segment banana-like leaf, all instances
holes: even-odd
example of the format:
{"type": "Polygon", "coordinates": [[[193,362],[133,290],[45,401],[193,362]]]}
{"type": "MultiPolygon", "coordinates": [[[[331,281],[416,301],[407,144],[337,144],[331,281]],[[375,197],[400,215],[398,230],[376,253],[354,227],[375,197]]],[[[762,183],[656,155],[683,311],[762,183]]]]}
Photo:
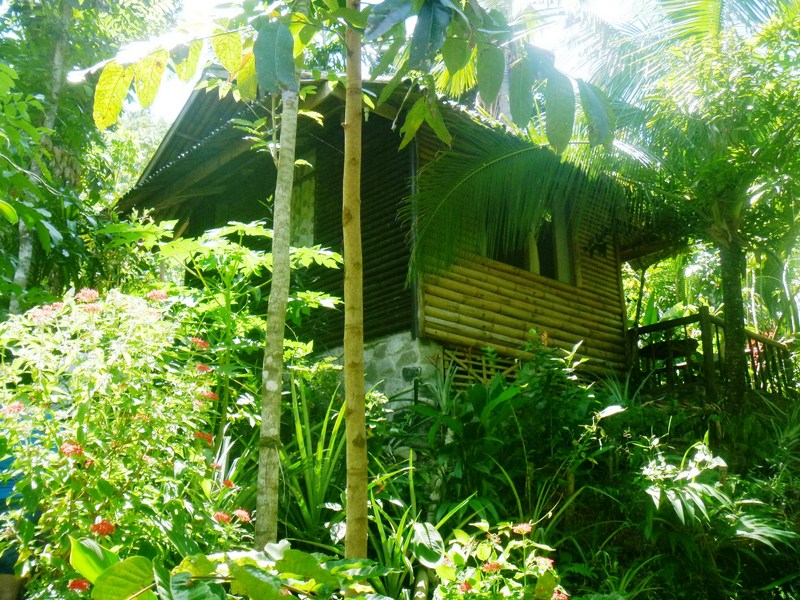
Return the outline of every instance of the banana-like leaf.
{"type": "Polygon", "coordinates": [[[364,39],[368,41],[373,40],[387,33],[397,24],[405,21],[412,14],[413,8],[413,0],[383,0],[385,1],[372,7],[372,10],[367,20],[367,24],[364,34],[364,39]]]}
{"type": "Polygon", "coordinates": [[[244,57],[242,65],[237,75],[237,80],[241,98],[245,102],[255,100],[257,96],[257,84],[258,84],[256,72],[255,59],[254,54],[251,52],[244,57]]]}
{"type": "Polygon", "coordinates": [[[562,153],[566,148],[572,135],[575,113],[575,100],[571,79],[559,71],[553,71],[548,78],[545,90],[546,132],[549,143],[558,154],[562,153]]]}
{"type": "Polygon", "coordinates": [[[442,46],[441,51],[446,68],[451,75],[458,72],[468,64],[471,53],[471,49],[469,45],[468,40],[462,37],[451,36],[446,39],[442,46]]]}
{"type": "Polygon", "coordinates": [[[284,90],[298,91],[299,85],[295,70],[293,54],[294,40],[289,28],[281,22],[272,21],[261,24],[258,28],[258,36],[254,44],[255,66],[259,84],[263,92],[276,94],[284,90]]]}
{"type": "Polygon", "coordinates": [[[477,68],[477,75],[478,87],[482,101],[487,104],[493,103],[497,97],[501,88],[505,69],[505,55],[502,49],[496,46],[489,44],[481,44],[478,49],[477,68]]]}
{"type": "Polygon", "coordinates": [[[238,31],[214,35],[211,39],[211,44],[215,55],[223,67],[233,76],[239,69],[241,65],[243,46],[241,34],[238,31]]]}
{"type": "Polygon", "coordinates": [[[422,7],[418,15],[417,21],[412,38],[409,60],[409,66],[413,69],[423,68],[432,59],[442,46],[445,40],[445,35],[452,18],[452,10],[441,0],[424,0],[422,7]]]}
{"type": "Polygon", "coordinates": [[[93,118],[98,129],[105,130],[116,122],[122,109],[123,102],[129,90],[134,74],[133,66],[126,67],[112,60],[104,68],[96,85],[93,112],[93,118]]]}
{"type": "Polygon", "coordinates": [[[534,111],[533,84],[535,80],[535,68],[526,55],[509,68],[509,98],[512,121],[518,126],[524,128],[529,122],[533,116],[534,111]]]}
{"type": "Polygon", "coordinates": [[[152,53],[134,65],[134,83],[139,103],[143,109],[152,104],[158,92],[166,65],[169,60],[169,52],[166,50],[159,50],[152,53]]]}
{"type": "Polygon", "coordinates": [[[605,93],[599,88],[578,78],[577,80],[582,108],[587,121],[590,145],[602,145],[609,148],[613,141],[615,118],[611,105],[605,93]]]}
{"type": "Polygon", "coordinates": [[[188,45],[179,46],[173,50],[173,62],[175,66],[175,71],[181,81],[189,81],[194,75],[197,69],[202,49],[202,40],[194,40],[188,45]]]}

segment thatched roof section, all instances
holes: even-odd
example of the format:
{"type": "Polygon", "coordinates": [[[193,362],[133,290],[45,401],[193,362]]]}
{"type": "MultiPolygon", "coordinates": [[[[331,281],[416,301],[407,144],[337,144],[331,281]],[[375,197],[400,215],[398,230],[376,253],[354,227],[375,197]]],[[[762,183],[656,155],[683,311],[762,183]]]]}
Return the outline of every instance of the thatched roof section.
{"type": "MultiPolygon", "coordinates": [[[[229,201],[232,194],[264,198],[272,194],[270,187],[275,168],[267,154],[253,152],[242,131],[234,127],[234,119],[256,119],[266,114],[257,104],[247,105],[236,101],[229,95],[221,99],[216,90],[197,89],[193,92],[137,183],[118,203],[118,210],[151,208],[158,218],[185,219],[204,202],[210,205],[229,201]]],[[[590,200],[583,203],[582,218],[591,223],[608,223],[610,215],[615,232],[597,231],[597,237],[617,235],[626,261],[646,253],[656,240],[651,222],[634,224],[628,213],[631,202],[609,176],[587,173],[579,167],[562,160],[547,148],[538,148],[510,134],[502,127],[460,106],[446,103],[441,108],[455,143],[425,176],[447,169],[477,168],[493,152],[518,154],[504,188],[504,202],[490,207],[507,211],[494,235],[508,237],[521,220],[532,220],[541,207],[525,200],[538,194],[549,199],[588,195],[590,200]]],[[[305,108],[320,112],[324,118],[338,119],[344,100],[343,89],[326,81],[308,81],[308,85],[316,85],[317,93],[306,98],[305,108]]],[[[412,104],[405,89],[398,89],[390,100],[376,110],[378,116],[393,119],[401,108],[412,104]]],[[[459,198],[478,197],[481,192],[479,178],[458,190],[459,198]]],[[[386,83],[366,82],[364,88],[378,95],[386,83]]],[[[300,136],[317,126],[302,118],[300,136]]],[[[658,242],[659,250],[673,242],[658,242]]]]}

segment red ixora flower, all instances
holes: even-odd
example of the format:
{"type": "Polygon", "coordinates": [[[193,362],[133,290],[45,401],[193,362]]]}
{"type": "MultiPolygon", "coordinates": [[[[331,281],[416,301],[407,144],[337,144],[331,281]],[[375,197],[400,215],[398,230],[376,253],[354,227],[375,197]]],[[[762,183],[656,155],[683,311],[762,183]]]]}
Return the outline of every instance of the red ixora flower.
{"type": "Polygon", "coordinates": [[[190,337],[189,339],[195,347],[196,349],[201,350],[206,350],[210,348],[210,343],[203,339],[198,337],[190,337]]]}
{"type": "Polygon", "coordinates": [[[90,587],[91,584],[88,580],[81,578],[77,579],[70,580],[67,586],[68,589],[74,591],[87,591],[90,587]]]}
{"type": "Polygon", "coordinates": [[[146,298],[152,300],[163,301],[168,298],[168,294],[164,290],[160,290],[156,289],[151,291],[146,294],[146,298]]]}
{"type": "Polygon", "coordinates": [[[232,488],[234,487],[234,484],[232,480],[228,479],[224,479],[222,483],[225,487],[232,488]]]}
{"type": "Polygon", "coordinates": [[[204,390],[200,392],[200,395],[207,399],[214,400],[219,400],[219,396],[214,392],[209,390],[204,390]]]}
{"type": "Polygon", "coordinates": [[[112,535],[115,531],[115,527],[112,523],[105,519],[103,519],[91,525],[91,532],[99,536],[103,536],[112,535]]]}
{"type": "Polygon", "coordinates": [[[206,432],[196,431],[193,436],[197,439],[201,439],[206,441],[208,445],[213,445],[213,438],[212,434],[206,432]]]}
{"type": "Polygon", "coordinates": [[[5,415],[9,415],[18,414],[24,410],[24,404],[18,401],[16,401],[9,404],[3,408],[0,412],[5,415]]]}
{"type": "Polygon", "coordinates": [[[466,592],[470,591],[473,587],[468,581],[463,581],[459,586],[459,590],[462,592],[466,592]]]}
{"type": "Polygon", "coordinates": [[[251,518],[249,512],[243,509],[237,509],[233,511],[233,515],[237,517],[240,520],[245,523],[251,523],[251,518]]]}
{"type": "Polygon", "coordinates": [[[532,527],[530,523],[520,523],[512,527],[512,531],[516,534],[520,534],[522,535],[530,533],[532,531],[532,527]]]}
{"type": "Polygon", "coordinates": [[[62,454],[66,456],[82,456],[84,451],[81,445],[74,441],[66,441],[61,445],[59,449],[62,454]]]}
{"type": "Polygon", "coordinates": [[[487,573],[494,573],[500,571],[502,568],[499,562],[488,562],[481,565],[481,570],[487,573]]]}
{"type": "Polygon", "coordinates": [[[216,470],[220,470],[222,467],[223,466],[215,462],[212,462],[209,466],[211,467],[209,468],[216,470]]]}
{"type": "Polygon", "coordinates": [[[231,515],[223,511],[216,511],[213,516],[214,520],[220,523],[231,523],[231,515]]]}
{"type": "Polygon", "coordinates": [[[199,373],[209,373],[213,370],[211,366],[204,364],[201,363],[196,365],[196,371],[199,373]]]}

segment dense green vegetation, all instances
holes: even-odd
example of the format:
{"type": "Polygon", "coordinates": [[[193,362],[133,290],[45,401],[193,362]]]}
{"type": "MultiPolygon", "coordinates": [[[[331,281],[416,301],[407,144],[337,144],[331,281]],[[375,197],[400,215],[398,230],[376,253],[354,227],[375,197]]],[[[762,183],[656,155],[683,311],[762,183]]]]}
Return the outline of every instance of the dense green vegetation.
{"type": "MultiPolygon", "coordinates": [[[[131,134],[133,123],[102,136],[90,121],[94,83],[100,80],[94,118],[106,127],[114,121],[131,84],[140,103],[150,102],[167,63],[182,77],[197,66],[198,44],[156,49],[130,66],[118,61],[88,81],[68,87],[65,72],[109,59],[123,43],[168,29],[176,7],[168,2],[19,1],[0,14],[0,276],[3,318],[0,328],[0,482],[8,489],[0,519],[0,551],[25,583],[28,598],[264,598],[293,597],[594,599],[800,598],[800,412],[795,388],[780,396],[745,391],[743,364],[728,360],[727,387],[717,402],[702,402],[694,388],[648,391],[634,375],[601,381],[584,380],[576,358],[537,341],[515,378],[458,386],[452,371],[390,399],[376,390],[364,394],[367,437],[367,558],[346,550],[348,416],[339,367],[294,340],[278,340],[283,367],[275,377],[281,412],[270,418],[281,444],[270,438],[281,472],[273,507],[279,541],[255,545],[260,451],[265,447],[262,368],[269,322],[264,307],[276,258],[269,252],[274,234],[261,222],[223,226],[195,239],[171,239],[171,225],[113,213],[113,203],[150,142],[131,134]]],[[[366,14],[323,3],[270,7],[247,1],[240,15],[218,22],[212,50],[231,78],[215,83],[220,92],[254,100],[256,85],[272,93],[272,118],[250,130],[268,148],[282,125],[279,104],[297,91],[290,34],[297,37],[297,63],[324,69],[344,30],[366,32],[366,57],[378,56],[372,72],[393,74],[390,93],[409,75],[424,92],[409,110],[401,131],[407,144],[425,123],[444,141],[450,136],[435,103],[443,90],[498,117],[525,143],[548,145],[590,172],[611,176],[630,199],[627,223],[660,243],[630,266],[624,283],[631,324],[647,324],[705,306],[725,317],[727,355],[742,355],[744,325],[792,345],[799,326],[797,262],[797,57],[800,41],[800,8],[795,2],[652,1],[634,23],[615,27],[596,16],[578,19],[598,58],[593,81],[571,81],[547,55],[527,44],[531,20],[463,1],[459,12],[442,0],[421,3],[387,1],[366,14]],[[263,41],[281,38],[289,43],[271,55],[263,41]],[[418,12],[417,27],[408,35],[403,21],[418,12]],[[504,68],[512,84],[505,98],[501,90],[504,68]]],[[[342,258],[322,248],[287,248],[286,317],[292,324],[339,301],[304,286],[306,267],[341,268],[342,258]]],[[[489,227],[510,238],[519,232],[489,227]]],[[[492,177],[482,187],[491,198],[492,177]]]]}

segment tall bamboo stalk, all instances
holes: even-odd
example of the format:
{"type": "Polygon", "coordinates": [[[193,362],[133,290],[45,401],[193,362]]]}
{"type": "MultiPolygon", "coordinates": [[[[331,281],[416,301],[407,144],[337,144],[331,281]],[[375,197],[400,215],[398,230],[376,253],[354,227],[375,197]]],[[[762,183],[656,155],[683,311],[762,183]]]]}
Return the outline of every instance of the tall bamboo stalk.
{"type": "MultiPolygon", "coordinates": [[[[344,262],[344,296],[345,312],[344,335],[344,376],[346,411],[347,469],[347,501],[345,555],[349,558],[366,557],[368,524],[367,503],[367,483],[368,463],[366,439],[363,334],[363,270],[361,236],[361,196],[360,192],[362,119],[361,40],[358,32],[348,27],[345,40],[347,51],[347,74],[344,127],[343,201],[342,211],[344,262]]],[[[358,0],[348,0],[347,5],[349,9],[358,11],[360,7],[358,0]]]]}

